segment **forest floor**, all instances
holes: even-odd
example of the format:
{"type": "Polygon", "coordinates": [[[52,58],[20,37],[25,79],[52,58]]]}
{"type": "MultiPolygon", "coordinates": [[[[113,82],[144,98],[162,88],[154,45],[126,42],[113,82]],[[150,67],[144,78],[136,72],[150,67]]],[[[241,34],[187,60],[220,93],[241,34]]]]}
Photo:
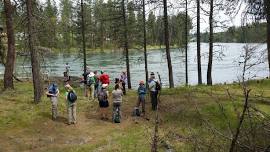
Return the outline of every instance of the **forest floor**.
{"type": "MultiPolygon", "coordinates": [[[[70,152],[93,151],[113,151],[133,151],[139,152],[150,151],[155,119],[155,113],[150,110],[151,108],[150,100],[148,96],[146,106],[147,112],[145,117],[132,117],[131,115],[137,99],[135,90],[129,90],[126,96],[123,97],[122,111],[123,115],[122,122],[119,124],[112,123],[110,120],[106,121],[100,120],[98,113],[98,103],[83,97],[83,92],[81,88],[75,88],[79,97],[77,103],[77,114],[78,124],[74,125],[67,125],[67,119],[66,104],[64,100],[64,90],[62,85],[60,88],[60,94],[58,103],[59,115],[57,121],[51,121],[51,105],[49,99],[44,96],[41,103],[37,104],[33,104],[32,85],[30,82],[15,83],[15,90],[11,90],[5,91],[0,94],[0,152],[18,151],[55,152],[61,152],[66,151],[70,152]]],[[[195,151],[194,143],[199,143],[203,141],[212,143],[217,136],[209,133],[205,128],[202,117],[205,119],[220,132],[226,134],[228,130],[226,120],[230,120],[231,127],[235,128],[237,121],[237,113],[242,111],[243,100],[241,86],[238,84],[228,84],[230,85],[200,86],[184,87],[173,89],[163,89],[160,98],[160,109],[159,140],[158,145],[159,151],[195,151]],[[228,96],[228,90],[233,99],[228,96]]],[[[250,97],[250,102],[263,112],[270,115],[270,80],[251,81],[248,86],[252,89],[250,97]]],[[[227,151],[229,141],[221,140],[209,147],[215,151],[227,151]],[[224,145],[222,148],[215,145],[224,145]]],[[[110,118],[112,109],[110,106],[109,110],[110,118]]]]}

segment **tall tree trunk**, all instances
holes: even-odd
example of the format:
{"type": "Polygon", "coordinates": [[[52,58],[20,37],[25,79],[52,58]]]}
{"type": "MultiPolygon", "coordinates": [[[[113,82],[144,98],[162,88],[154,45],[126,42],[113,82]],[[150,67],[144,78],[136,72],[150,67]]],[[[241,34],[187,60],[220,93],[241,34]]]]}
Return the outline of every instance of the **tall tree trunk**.
{"type": "Polygon", "coordinates": [[[34,31],[33,8],[33,0],[27,0],[26,2],[27,8],[27,12],[28,30],[28,45],[31,55],[32,74],[33,79],[34,91],[34,101],[35,103],[39,103],[41,100],[41,99],[43,92],[43,85],[41,76],[40,72],[40,68],[39,57],[38,53],[34,45],[35,37],[36,32],[34,31]]]}
{"type": "Polygon", "coordinates": [[[128,88],[131,89],[130,71],[129,60],[128,42],[128,38],[127,34],[128,32],[126,20],[125,0],[122,0],[122,15],[123,19],[124,31],[124,48],[126,56],[126,64],[127,74],[128,84],[128,88]]]}
{"type": "Polygon", "coordinates": [[[147,55],[147,46],[146,31],[146,19],[145,4],[145,0],[142,0],[143,6],[143,21],[144,37],[144,44],[143,42],[144,48],[144,53],[145,69],[145,77],[146,75],[145,79],[146,83],[145,81],[147,87],[145,88],[148,88],[148,70],[147,55]]]}
{"type": "Polygon", "coordinates": [[[185,5],[186,9],[185,7],[186,11],[185,13],[186,17],[185,15],[186,20],[185,33],[185,39],[186,37],[185,44],[185,71],[186,81],[186,85],[188,85],[188,53],[187,55],[188,51],[188,40],[189,36],[188,27],[188,2],[189,1],[185,0],[185,3],[186,7],[185,5]]]}
{"type": "Polygon", "coordinates": [[[4,82],[4,89],[5,89],[9,88],[14,89],[13,80],[13,75],[15,60],[15,42],[13,24],[13,19],[12,15],[13,11],[13,7],[10,1],[11,0],[4,0],[4,5],[6,20],[7,33],[8,43],[8,49],[6,61],[5,65],[4,82]]]}
{"type": "Polygon", "coordinates": [[[215,0],[210,0],[210,8],[209,23],[210,28],[209,37],[209,59],[208,63],[207,76],[207,85],[212,85],[212,70],[213,54],[213,1],[215,0]]]}
{"type": "Polygon", "coordinates": [[[200,37],[200,0],[197,0],[197,64],[198,68],[197,66],[198,70],[198,84],[202,84],[202,80],[201,65],[201,54],[200,39],[201,35],[200,37]]]}
{"type": "Polygon", "coordinates": [[[269,73],[269,78],[270,76],[270,1],[268,0],[264,0],[264,4],[266,8],[265,9],[266,13],[267,25],[267,47],[268,57],[269,73]]]}
{"type": "Polygon", "coordinates": [[[83,47],[82,45],[84,60],[83,58],[84,64],[84,84],[85,92],[85,96],[87,96],[87,88],[86,90],[87,86],[86,87],[87,80],[86,82],[87,78],[86,71],[87,70],[86,63],[86,50],[85,35],[85,27],[84,12],[84,2],[85,1],[81,0],[81,16],[82,24],[81,22],[82,28],[81,26],[82,37],[82,41],[83,47]]]}
{"type": "Polygon", "coordinates": [[[164,14],[164,18],[163,16],[164,22],[164,34],[165,38],[166,54],[168,67],[169,77],[169,84],[170,88],[174,88],[173,74],[172,67],[170,52],[170,48],[169,44],[170,46],[169,39],[168,23],[167,7],[167,0],[163,0],[164,14]]]}

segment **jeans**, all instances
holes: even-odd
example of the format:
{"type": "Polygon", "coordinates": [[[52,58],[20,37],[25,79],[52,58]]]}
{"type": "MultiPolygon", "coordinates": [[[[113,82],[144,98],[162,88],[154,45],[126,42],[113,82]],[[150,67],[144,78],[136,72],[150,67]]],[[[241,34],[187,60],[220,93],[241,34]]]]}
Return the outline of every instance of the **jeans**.
{"type": "Polygon", "coordinates": [[[95,85],[93,84],[89,86],[88,87],[88,95],[89,99],[94,99],[95,89],[95,85]]]}
{"type": "Polygon", "coordinates": [[[123,80],[122,85],[123,94],[126,95],[126,93],[125,82],[123,80]]]}
{"type": "Polygon", "coordinates": [[[138,109],[139,108],[141,103],[142,106],[142,113],[145,113],[145,95],[139,95],[137,105],[138,109]]]}
{"type": "Polygon", "coordinates": [[[155,111],[157,108],[157,97],[158,93],[155,91],[150,91],[150,94],[152,106],[152,110],[155,111]]]}
{"type": "Polygon", "coordinates": [[[69,124],[74,123],[75,125],[76,121],[76,103],[72,103],[74,104],[68,105],[68,122],[69,124]]]}
{"type": "Polygon", "coordinates": [[[52,120],[55,120],[57,117],[58,112],[57,109],[57,104],[58,102],[57,97],[50,97],[51,99],[52,109],[51,107],[52,115],[52,120]]]}

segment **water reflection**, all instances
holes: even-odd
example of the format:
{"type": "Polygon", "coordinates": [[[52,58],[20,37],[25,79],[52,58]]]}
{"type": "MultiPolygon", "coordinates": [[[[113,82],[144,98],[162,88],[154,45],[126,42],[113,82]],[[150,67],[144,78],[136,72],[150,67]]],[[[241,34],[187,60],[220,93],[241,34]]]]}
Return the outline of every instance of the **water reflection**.
{"type": "MultiPolygon", "coordinates": [[[[219,49],[223,52],[222,59],[215,60],[213,64],[213,83],[217,83],[232,82],[236,80],[241,71],[238,65],[237,59],[238,61],[242,49],[245,44],[229,43],[215,44],[214,49],[217,53],[219,49]]],[[[71,68],[69,73],[74,76],[81,76],[83,69],[83,55],[79,53],[77,54],[63,54],[59,53],[57,54],[50,54],[45,57],[43,61],[42,68],[42,72],[48,72],[49,76],[62,76],[63,72],[65,69],[65,63],[69,63],[71,68]]],[[[125,57],[123,51],[111,51],[113,52],[91,53],[87,54],[87,63],[89,68],[93,70],[99,70],[101,69],[107,72],[113,80],[120,75],[121,71],[125,70],[125,57]]],[[[148,51],[148,63],[149,71],[160,72],[162,80],[165,85],[168,85],[168,80],[166,56],[165,49],[161,50],[154,50],[148,51]]],[[[130,65],[132,85],[133,87],[137,86],[139,80],[143,80],[145,78],[144,69],[144,58],[142,50],[135,50],[130,53],[130,65]]],[[[172,49],[171,53],[175,85],[183,85],[185,81],[185,55],[183,50],[176,49],[172,49]]],[[[188,54],[189,78],[190,84],[196,84],[197,82],[196,48],[196,44],[190,42],[188,54]]],[[[17,57],[15,74],[21,77],[30,77],[31,68],[30,59],[29,57],[17,57]]],[[[208,44],[204,43],[202,45],[202,69],[203,81],[205,84],[206,80],[207,62],[208,44]]],[[[268,76],[268,71],[267,64],[265,63],[254,68],[254,72],[259,78],[268,76]]],[[[1,65],[0,68],[0,74],[3,75],[4,69],[1,65]]],[[[263,44],[259,51],[265,49],[267,45],[263,44]]]]}

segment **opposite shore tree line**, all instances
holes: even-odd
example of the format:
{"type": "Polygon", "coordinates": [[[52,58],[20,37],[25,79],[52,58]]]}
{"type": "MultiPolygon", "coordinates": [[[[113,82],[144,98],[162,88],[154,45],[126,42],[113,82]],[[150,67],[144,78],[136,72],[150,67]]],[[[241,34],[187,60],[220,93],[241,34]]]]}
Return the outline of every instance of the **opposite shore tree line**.
{"type": "MultiPolygon", "coordinates": [[[[44,4],[39,1],[34,1],[33,5],[36,22],[37,34],[37,40],[40,44],[40,46],[67,52],[75,49],[82,48],[82,36],[81,5],[80,1],[61,0],[58,8],[54,0],[46,0],[44,4]]],[[[84,0],[84,13],[86,48],[92,50],[97,49],[101,50],[108,49],[117,49],[122,48],[122,43],[124,39],[123,35],[124,29],[122,10],[122,1],[118,0],[115,1],[109,0],[105,2],[101,0],[94,1],[90,0],[84,0]]],[[[136,4],[132,1],[125,1],[125,9],[127,29],[129,48],[142,48],[143,42],[143,34],[144,16],[141,4],[136,4]]],[[[155,13],[155,11],[150,11],[145,13],[145,21],[147,45],[152,46],[159,46],[164,45],[164,34],[163,15],[155,13]]],[[[168,16],[168,20],[170,37],[170,45],[173,46],[182,47],[185,43],[185,23],[186,19],[185,12],[178,12],[178,13],[168,16]]],[[[25,27],[25,21],[26,15],[25,10],[22,5],[19,7],[16,5],[12,14],[14,22],[14,28],[17,47],[18,51],[24,50],[25,44],[25,38],[27,34],[25,27]]],[[[188,15],[188,30],[190,31],[192,27],[190,18],[188,15]]]]}

